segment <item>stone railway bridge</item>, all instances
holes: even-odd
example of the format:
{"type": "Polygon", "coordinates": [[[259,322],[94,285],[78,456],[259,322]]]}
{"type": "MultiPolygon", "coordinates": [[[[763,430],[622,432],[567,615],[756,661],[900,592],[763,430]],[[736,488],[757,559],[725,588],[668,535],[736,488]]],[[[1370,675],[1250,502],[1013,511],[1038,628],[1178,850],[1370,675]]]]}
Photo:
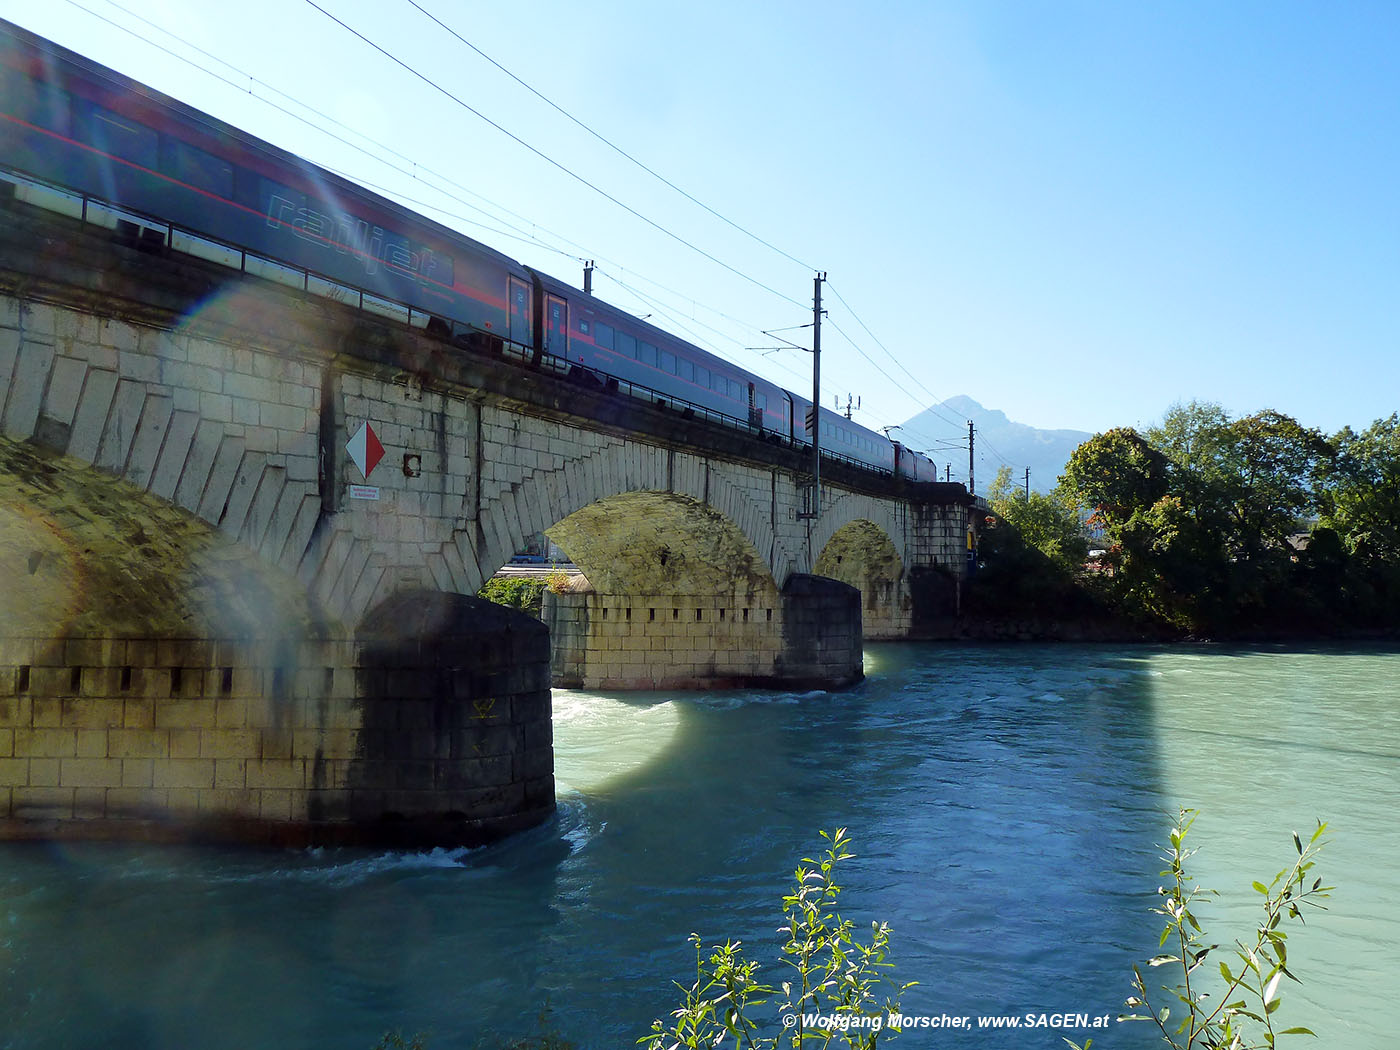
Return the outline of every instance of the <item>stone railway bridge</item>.
{"type": "MultiPolygon", "coordinates": [[[[417,329],[298,289],[119,238],[110,231],[11,202],[0,208],[0,432],[49,458],[31,505],[12,508],[0,568],[23,589],[26,569],[36,598],[0,606],[0,834],[214,835],[277,841],[467,841],[539,821],[553,808],[549,682],[597,687],[842,686],[861,677],[861,639],[906,637],[920,608],[944,611],[956,601],[973,503],[960,485],[915,485],[827,462],[820,517],[800,519],[804,457],[755,436],[495,356],[466,351],[417,329]],[[202,529],[190,585],[209,576],[210,559],[240,567],[213,602],[170,623],[42,612],[43,547],[75,523],[120,505],[130,536],[202,529]],[[545,530],[588,576],[591,592],[547,595],[544,627],[471,597],[532,535],[545,530]],[[346,448],[363,423],[376,431],[385,453],[366,479],[346,448]],[[298,600],[260,603],[249,597],[274,590],[298,600]],[[42,502],[61,489],[68,501],[62,514],[42,502]]],[[[101,578],[102,550],[68,551],[74,578],[101,578]]]]}

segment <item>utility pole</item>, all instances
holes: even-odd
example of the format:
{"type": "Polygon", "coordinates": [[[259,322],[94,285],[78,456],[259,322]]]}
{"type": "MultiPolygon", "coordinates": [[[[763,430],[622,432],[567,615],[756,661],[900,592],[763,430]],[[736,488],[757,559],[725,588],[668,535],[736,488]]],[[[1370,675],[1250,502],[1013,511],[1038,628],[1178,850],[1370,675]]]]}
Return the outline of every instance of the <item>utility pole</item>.
{"type": "Polygon", "coordinates": [[[969,471],[968,490],[969,494],[975,494],[974,453],[974,422],[968,419],[969,463],[969,471]]]}
{"type": "Polygon", "coordinates": [[[951,463],[947,463],[945,466],[945,482],[950,482],[951,467],[951,463]]]}
{"type": "Polygon", "coordinates": [[[594,268],[594,262],[590,260],[585,263],[584,272],[584,294],[592,295],[592,276],[594,268]]]}
{"type": "Polygon", "coordinates": [[[1030,470],[1028,466],[1025,470],[1025,502],[1029,503],[1029,480],[1030,470]]]}
{"type": "Polygon", "coordinates": [[[820,463],[819,424],[821,397],[820,380],[820,343],[822,310],[821,305],[822,284],[826,277],[826,272],[819,272],[814,277],[813,338],[813,387],[812,410],[813,501],[811,509],[811,516],[814,520],[819,516],[821,492],[820,487],[820,463]]]}

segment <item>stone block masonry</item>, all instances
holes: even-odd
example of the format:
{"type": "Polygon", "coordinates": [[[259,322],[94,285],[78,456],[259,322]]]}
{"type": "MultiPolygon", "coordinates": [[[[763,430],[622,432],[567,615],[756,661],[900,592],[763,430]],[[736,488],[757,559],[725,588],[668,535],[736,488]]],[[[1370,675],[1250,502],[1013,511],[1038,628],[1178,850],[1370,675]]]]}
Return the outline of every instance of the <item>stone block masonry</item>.
{"type": "Polygon", "coordinates": [[[781,624],[785,610],[779,595],[774,591],[754,602],[711,595],[544,593],[542,615],[551,633],[553,684],[563,688],[614,689],[693,689],[784,685],[776,672],[782,648],[781,624]]]}
{"type": "Polygon", "coordinates": [[[787,688],[841,688],[863,678],[861,592],[835,580],[795,574],[783,591],[741,596],[681,595],[624,595],[593,593],[544,593],[542,615],[551,633],[553,683],[558,687],[597,689],[686,689],[756,687],[787,688]]]}
{"type": "Polygon", "coordinates": [[[285,641],[231,642],[192,639],[0,638],[0,838],[111,838],[164,841],[213,840],[292,846],[327,844],[410,846],[475,844],[538,822],[552,813],[554,802],[547,639],[538,621],[473,598],[466,617],[432,626],[422,620],[442,596],[412,597],[416,620],[397,605],[360,638],[289,644],[285,641]],[[425,658],[420,648],[445,632],[453,643],[425,658]],[[408,642],[398,630],[409,620],[424,632],[408,642]]]}
{"type": "MultiPolygon", "coordinates": [[[[8,293],[0,271],[0,432],[88,462],[196,516],[278,568],[297,575],[328,615],[351,625],[404,586],[472,593],[533,536],[610,497],[637,492],[678,493],[726,518],[745,539],[776,589],[794,572],[809,572],[837,530],[865,520],[888,539],[893,577],[850,576],[862,589],[881,588],[866,618],[881,637],[906,630],[908,595],[898,573],[933,562],[961,574],[967,514],[954,497],[932,514],[911,493],[844,490],[831,481],[817,525],[796,518],[802,499],[797,454],[679,419],[658,409],[570,387],[568,382],[469,352],[252,279],[229,280],[180,316],[121,301],[56,287],[50,301],[8,293]],[[387,453],[369,479],[359,474],[344,446],[361,424],[373,426],[387,453]],[[376,499],[355,498],[364,484],[376,489],[376,499]]],[[[133,273],[162,262],[144,258],[133,273]]]]}
{"type": "MultiPolygon", "coordinates": [[[[969,505],[961,486],[913,485],[832,462],[817,521],[802,518],[805,461],[801,453],[739,427],[717,426],[653,404],[367,314],[329,300],[192,260],[133,251],[85,224],[9,206],[0,229],[0,433],[72,457],[213,528],[221,542],[249,553],[299,585],[318,615],[352,633],[371,611],[401,593],[428,590],[470,595],[539,532],[547,530],[603,594],[633,607],[692,609],[702,618],[674,637],[644,636],[664,676],[700,684],[708,667],[718,682],[796,664],[777,660],[787,620],[780,594],[794,574],[834,575],[863,591],[865,629],[877,637],[900,637],[911,628],[914,570],[938,564],[956,579],[964,570],[969,505]],[[386,454],[366,478],[347,453],[347,441],[362,425],[374,428],[386,454]],[[773,619],[722,632],[709,625],[756,609],[775,610],[773,619]]],[[[642,649],[629,638],[600,635],[601,651],[627,655],[592,663],[597,680],[631,680],[642,649]]],[[[131,534],[142,543],[161,532],[150,514],[131,534]]]]}

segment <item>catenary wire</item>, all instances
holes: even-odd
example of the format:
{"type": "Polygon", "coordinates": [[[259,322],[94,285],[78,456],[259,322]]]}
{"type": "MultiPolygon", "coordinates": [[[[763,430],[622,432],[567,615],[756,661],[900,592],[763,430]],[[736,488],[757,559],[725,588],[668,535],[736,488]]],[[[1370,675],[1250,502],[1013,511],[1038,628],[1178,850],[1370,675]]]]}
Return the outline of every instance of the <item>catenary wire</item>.
{"type": "Polygon", "coordinates": [[[829,280],[825,283],[832,293],[864,331],[911,380],[932,399],[929,408],[951,423],[956,421],[939,411],[942,404],[942,398],[926,386],[872,331],[844,298],[836,287],[829,280]]]}
{"type": "MultiPolygon", "coordinates": [[[[264,96],[95,11],[74,0],[64,0],[72,7],[241,92],[245,92],[264,104],[383,165],[504,226],[497,228],[442,206],[377,183],[357,173],[346,172],[329,165],[323,165],[343,178],[504,238],[532,244],[573,261],[599,260],[624,272],[631,272],[633,280],[643,281],[744,328],[758,332],[758,326],[735,317],[621,265],[481,195],[425,165],[258,78],[226,60],[112,0],[105,0],[108,4],[266,90],[296,104],[326,122],[343,129],[410,165],[412,169],[399,166],[264,96]],[[427,174],[487,203],[493,208],[585,253],[576,254],[545,241],[537,234],[514,225],[425,178],[427,174]]],[[[622,287],[627,287],[610,272],[608,276],[622,287]]],[[[726,336],[736,346],[739,340],[726,336]]],[[[594,271],[604,273],[600,266],[594,271]]]]}
{"type": "Polygon", "coordinates": [[[705,211],[756,242],[808,270],[813,270],[813,267],[742,226],[703,202],[622,148],[543,94],[430,12],[415,0],[405,1],[479,56],[559,113],[624,158],[705,211]]]}
{"type": "MultiPolygon", "coordinates": [[[[474,192],[379,141],[352,128],[313,107],[240,69],[227,61],[111,0],[107,0],[110,6],[180,42],[194,51],[230,69],[266,90],[289,100],[327,122],[343,129],[370,143],[391,156],[396,157],[411,165],[411,169],[398,166],[339,135],[333,133],[265,97],[260,100],[283,114],[318,130],[335,140],[402,174],[421,182],[433,190],[499,223],[504,221],[480,207],[423,178],[419,170],[475,196],[499,210],[524,222],[531,221],[474,192]]],[[[679,236],[655,223],[539,151],[480,113],[380,46],[325,10],[311,0],[307,0],[309,5],[356,36],[382,54],[505,134],[535,153],[651,225],[734,273],[797,306],[803,305],[715,258],[679,236]]],[[[432,203],[403,194],[364,180],[369,186],[382,192],[392,192],[418,207],[429,208],[442,214],[500,236],[531,243],[566,258],[581,262],[585,257],[564,250],[543,240],[537,235],[505,222],[507,229],[491,226],[432,203]]],[[[615,150],[708,211],[712,210],[644,165],[563,110],[463,38],[444,25],[444,29],[535,94],[615,150]]],[[[245,90],[243,86],[153,41],[73,0],[65,1],[93,17],[130,35],[174,58],[203,72],[240,91],[245,90]]],[[[873,333],[836,288],[832,287],[832,292],[856,321],[881,348],[916,384],[937,401],[937,396],[918,380],[873,333]]],[[[674,324],[689,332],[671,310],[664,309],[657,301],[640,294],[637,290],[608,274],[618,285],[664,314],[674,324]]],[[[901,385],[868,354],[838,325],[831,321],[833,326],[857,352],[889,381],[896,386],[901,385]]],[[[693,305],[701,307],[744,327],[757,330],[756,326],[750,325],[693,299],[688,299],[693,305]]],[[[805,264],[719,215],[715,214],[726,222],[793,261],[801,265],[805,264]]],[[[547,234],[584,251],[583,247],[563,236],[531,223],[547,234]]],[[[714,328],[697,321],[702,326],[737,345],[738,341],[714,328]]],[[[440,21],[411,0],[407,0],[410,4],[441,25],[440,21]]],[[[801,379],[797,373],[779,362],[775,362],[787,373],[801,379]]],[[[638,275],[638,279],[647,280],[661,289],[665,286],[638,275]]],[[[352,178],[351,174],[341,172],[343,177],[352,178]]],[[[666,289],[675,295],[681,295],[672,289],[666,289]]],[[[258,97],[249,87],[248,93],[258,97]]],[[[361,181],[357,176],[352,181],[361,181]]]]}
{"type": "Polygon", "coordinates": [[[800,307],[804,305],[729,264],[640,212],[507,129],[434,80],[328,11],[313,0],[303,0],[310,6],[406,71],[550,165],[658,231],[738,277],[779,298],[800,307]]]}

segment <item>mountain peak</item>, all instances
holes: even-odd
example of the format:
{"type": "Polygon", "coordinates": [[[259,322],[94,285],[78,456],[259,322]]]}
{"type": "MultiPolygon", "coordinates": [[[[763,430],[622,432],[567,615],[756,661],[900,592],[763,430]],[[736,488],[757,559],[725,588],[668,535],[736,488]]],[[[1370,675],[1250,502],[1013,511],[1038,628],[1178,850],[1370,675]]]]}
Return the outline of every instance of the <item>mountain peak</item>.
{"type": "MultiPolygon", "coordinates": [[[[1028,467],[1031,472],[1031,487],[1043,492],[1053,488],[1072,451],[1092,434],[1075,430],[1044,430],[1010,420],[1002,410],[987,408],[970,396],[957,394],[929,408],[903,423],[898,438],[912,448],[925,450],[935,461],[951,463],[954,479],[966,481],[966,420],[972,420],[978,435],[976,465],[978,477],[989,480],[1000,466],[1010,466],[1014,477],[1020,478],[1028,467]],[[961,446],[961,464],[956,446],[961,446]]],[[[985,480],[978,488],[985,490],[985,480]]]]}

